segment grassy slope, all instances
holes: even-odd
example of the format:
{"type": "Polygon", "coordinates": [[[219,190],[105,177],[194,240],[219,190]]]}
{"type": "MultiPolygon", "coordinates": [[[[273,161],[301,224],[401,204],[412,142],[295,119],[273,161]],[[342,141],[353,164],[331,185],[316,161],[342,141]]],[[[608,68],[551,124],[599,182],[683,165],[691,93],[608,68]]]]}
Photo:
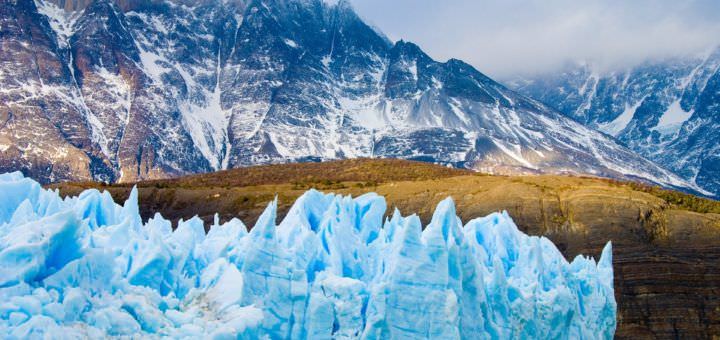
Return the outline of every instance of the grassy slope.
{"type": "Polygon", "coordinates": [[[455,198],[460,216],[465,220],[501,210],[507,210],[522,219],[532,207],[544,216],[538,221],[545,229],[573,223],[571,203],[605,200],[608,205],[623,203],[633,206],[637,210],[657,210],[666,214],[694,216],[712,224],[720,213],[720,202],[682,193],[634,183],[629,183],[597,178],[557,176],[492,176],[420,162],[397,160],[360,160],[258,166],[190,176],[174,179],[149,181],[130,184],[107,185],[92,182],[55,184],[48,187],[60,189],[62,195],[76,195],[89,188],[109,191],[118,202],[125,200],[133,186],[138,186],[140,193],[141,212],[146,219],[156,212],[175,221],[181,218],[187,219],[197,215],[209,223],[217,211],[223,220],[240,216],[250,227],[267,204],[278,195],[281,217],[300,194],[312,188],[327,192],[357,196],[367,192],[376,192],[386,197],[389,207],[398,207],[402,212],[419,214],[423,220],[428,222],[436,203],[448,196],[455,198]]]}
{"type": "MultiPolygon", "coordinates": [[[[253,167],[168,180],[139,183],[141,211],[145,218],[157,211],[174,220],[198,215],[209,222],[218,211],[223,221],[237,216],[251,226],[261,211],[277,194],[281,217],[298,196],[310,188],[355,196],[371,191],[384,195],[390,208],[397,207],[406,214],[417,213],[427,223],[437,202],[449,196],[455,200],[459,214],[464,221],[496,211],[507,210],[522,229],[531,234],[548,236],[570,258],[582,253],[597,256],[605,242],[613,240],[615,252],[616,293],[620,304],[618,337],[670,336],[701,337],[720,333],[720,251],[720,202],[647,186],[601,179],[557,176],[490,176],[423,163],[394,160],[349,160],[325,163],[310,163],[253,167]]],[[[92,187],[109,190],[118,202],[126,198],[132,185],[103,186],[93,183],[54,184],[64,194],[75,195],[85,188],[92,187]]]]}

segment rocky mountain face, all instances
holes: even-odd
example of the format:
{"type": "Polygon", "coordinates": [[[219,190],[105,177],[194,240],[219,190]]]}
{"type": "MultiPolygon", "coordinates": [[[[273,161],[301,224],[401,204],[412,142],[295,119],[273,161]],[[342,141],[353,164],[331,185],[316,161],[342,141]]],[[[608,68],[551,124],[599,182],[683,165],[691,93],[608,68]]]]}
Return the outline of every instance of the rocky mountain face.
{"type": "Polygon", "coordinates": [[[421,160],[500,173],[577,173],[642,180],[699,192],[700,188],[643,158],[609,138],[533,100],[513,92],[459,60],[436,62],[411,42],[392,42],[362,21],[345,0],[332,4],[319,0],[246,0],[193,2],[174,0],[134,1],[92,0],[11,0],[0,5],[0,171],[19,170],[44,182],[67,180],[97,180],[127,182],[266,163],[362,157],[388,157],[421,160]]]}
{"type": "Polygon", "coordinates": [[[511,88],[556,108],[566,115],[582,123],[616,137],[620,142],[638,153],[679,174],[687,180],[714,193],[720,193],[720,138],[717,133],[720,126],[720,48],[700,57],[687,57],[648,63],[623,71],[601,73],[593,70],[592,65],[573,65],[563,72],[522,79],[515,79],[509,82],[511,88]]]}

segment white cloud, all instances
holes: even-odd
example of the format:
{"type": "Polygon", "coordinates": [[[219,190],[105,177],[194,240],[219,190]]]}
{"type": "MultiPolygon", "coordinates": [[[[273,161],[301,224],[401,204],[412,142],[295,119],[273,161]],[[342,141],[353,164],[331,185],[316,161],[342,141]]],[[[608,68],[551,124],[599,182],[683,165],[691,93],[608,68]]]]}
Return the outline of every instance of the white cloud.
{"type": "Polygon", "coordinates": [[[379,27],[392,39],[404,39],[416,42],[433,57],[441,60],[456,57],[471,63],[482,71],[494,76],[553,71],[568,61],[591,61],[605,70],[634,65],[648,59],[700,53],[720,43],[720,0],[690,0],[686,1],[664,0],[464,0],[352,0],[354,6],[366,20],[379,27]]]}

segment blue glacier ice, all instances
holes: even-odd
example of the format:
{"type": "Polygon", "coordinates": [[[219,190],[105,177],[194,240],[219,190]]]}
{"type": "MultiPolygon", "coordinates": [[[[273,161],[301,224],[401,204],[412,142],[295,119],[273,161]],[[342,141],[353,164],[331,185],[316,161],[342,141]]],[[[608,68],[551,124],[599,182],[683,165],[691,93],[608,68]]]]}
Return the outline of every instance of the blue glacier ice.
{"type": "Polygon", "coordinates": [[[616,303],[614,298],[611,244],[606,245],[599,262],[579,255],[569,264],[549,239],[522,234],[506,213],[497,213],[462,224],[450,199],[441,202],[424,230],[417,215],[403,217],[397,209],[386,219],[386,199],[373,193],[354,198],[309,191],[299,198],[279,225],[276,221],[277,201],[270,204],[250,232],[237,218],[220,225],[217,218],[207,234],[200,218],[180,221],[176,230],[158,214],[143,224],[139,214],[136,189],[122,206],[115,204],[108,193],[88,189],[78,197],[64,198],[18,173],[0,174],[0,334],[4,338],[98,338],[102,337],[183,338],[272,338],[313,339],[346,338],[521,339],[532,338],[577,339],[612,339],[616,326],[616,303]]]}

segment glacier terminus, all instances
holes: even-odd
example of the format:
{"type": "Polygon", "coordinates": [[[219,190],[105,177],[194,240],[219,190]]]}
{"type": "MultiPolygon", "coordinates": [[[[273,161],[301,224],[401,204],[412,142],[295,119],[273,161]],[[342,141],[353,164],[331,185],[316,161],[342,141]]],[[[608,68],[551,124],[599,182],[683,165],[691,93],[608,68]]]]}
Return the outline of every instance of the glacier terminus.
{"type": "Polygon", "coordinates": [[[610,339],[615,334],[617,309],[614,294],[611,244],[606,245],[599,262],[581,255],[569,263],[549,239],[522,234],[507,213],[497,213],[462,223],[450,198],[438,204],[431,222],[424,228],[416,215],[404,217],[396,210],[386,218],[386,199],[373,193],[354,198],[308,191],[298,199],[281,222],[276,221],[277,202],[271,202],[250,232],[237,218],[220,225],[218,217],[207,233],[203,222],[197,218],[179,222],[176,229],[159,214],[145,222],[140,218],[136,189],[122,206],[115,203],[109,193],[89,189],[77,197],[61,198],[59,192],[43,189],[40,184],[18,172],[0,175],[0,333],[12,338],[97,338],[101,337],[184,338],[274,338],[310,339],[343,338],[388,339],[424,338],[443,339],[610,339]]]}

